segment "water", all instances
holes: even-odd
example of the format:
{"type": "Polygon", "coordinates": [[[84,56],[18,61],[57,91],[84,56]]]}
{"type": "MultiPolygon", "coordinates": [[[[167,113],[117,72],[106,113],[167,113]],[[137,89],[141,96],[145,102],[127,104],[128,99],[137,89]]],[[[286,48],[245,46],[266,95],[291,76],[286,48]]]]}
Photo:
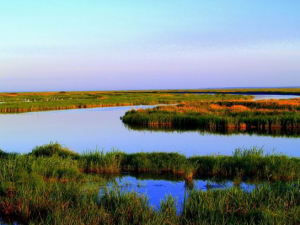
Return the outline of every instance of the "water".
{"type": "MultiPolygon", "coordinates": [[[[18,114],[0,114],[0,149],[10,152],[28,153],[36,146],[46,144],[50,142],[58,142],[80,153],[87,150],[92,150],[96,148],[107,151],[117,149],[130,153],[145,151],[144,152],[162,151],[167,152],[178,152],[188,156],[214,154],[223,154],[230,155],[237,148],[263,147],[270,152],[283,153],[292,156],[300,156],[299,145],[300,147],[300,138],[294,137],[278,137],[243,134],[225,135],[220,134],[202,133],[196,131],[176,132],[170,132],[158,131],[159,132],[131,130],[127,128],[120,119],[126,111],[132,109],[132,107],[107,107],[103,108],[82,109],[38,112],[18,114]]],[[[145,108],[154,106],[140,106],[134,108],[145,108]]]]}
{"type": "MultiPolygon", "coordinates": [[[[169,176],[156,175],[156,176],[143,175],[136,177],[129,175],[123,176],[116,179],[116,182],[111,183],[106,187],[111,190],[117,187],[124,192],[129,192],[134,191],[142,195],[147,196],[151,205],[157,210],[162,199],[165,199],[166,195],[170,195],[176,198],[178,205],[177,210],[181,211],[185,196],[189,195],[188,194],[189,190],[193,189],[206,191],[213,189],[221,189],[233,187],[234,185],[232,180],[213,180],[195,179],[192,183],[188,184],[181,178],[169,176]]],[[[241,189],[248,192],[254,189],[256,184],[252,183],[241,182],[239,186],[241,189]]],[[[104,190],[100,188],[100,195],[104,190]]]]}
{"type": "Polygon", "coordinates": [[[262,100],[277,99],[286,99],[299,98],[300,96],[296,95],[254,95],[254,100],[262,100]]]}

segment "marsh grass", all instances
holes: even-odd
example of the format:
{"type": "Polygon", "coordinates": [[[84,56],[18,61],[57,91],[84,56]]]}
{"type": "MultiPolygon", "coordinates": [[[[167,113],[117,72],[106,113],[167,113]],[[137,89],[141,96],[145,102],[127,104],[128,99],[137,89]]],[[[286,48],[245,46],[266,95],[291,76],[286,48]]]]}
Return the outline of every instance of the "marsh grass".
{"type": "MultiPolygon", "coordinates": [[[[89,152],[79,156],[54,154],[28,154],[9,156],[0,159],[0,214],[14,219],[23,224],[229,224],[295,224],[299,223],[300,213],[299,201],[300,197],[300,183],[298,183],[300,163],[298,158],[291,158],[283,155],[265,154],[262,149],[237,149],[232,156],[200,156],[188,158],[177,153],[145,153],[127,154],[114,151],[106,153],[101,151],[89,152]],[[141,195],[135,192],[125,192],[117,189],[113,190],[108,188],[99,194],[100,188],[107,185],[108,179],[95,174],[91,175],[88,168],[96,168],[98,173],[102,174],[127,170],[146,174],[170,173],[183,178],[188,174],[196,169],[196,176],[206,175],[226,177],[237,177],[238,181],[246,176],[251,176],[255,178],[267,178],[271,181],[277,181],[258,185],[252,192],[246,192],[238,187],[221,190],[210,189],[206,192],[199,190],[194,190],[191,179],[187,188],[192,190],[187,196],[180,212],[175,198],[168,196],[161,203],[159,208],[154,210],[146,196],[141,195]],[[279,182],[279,181],[293,180],[289,182],[279,182]]],[[[49,145],[41,147],[35,149],[49,149],[49,145]]],[[[49,151],[37,151],[45,153],[49,151]]]]}
{"type": "Polygon", "coordinates": [[[120,106],[146,105],[167,104],[175,104],[185,102],[211,100],[248,99],[253,98],[248,96],[212,95],[203,95],[185,94],[185,95],[176,93],[172,94],[168,94],[160,92],[115,92],[71,92],[61,93],[55,92],[33,93],[17,93],[13,95],[5,93],[0,94],[0,113],[16,113],[40,111],[72,109],[81,108],[109,107],[120,106]]]}
{"type": "Polygon", "coordinates": [[[77,159],[81,156],[79,154],[75,152],[70,150],[69,148],[63,147],[58,143],[52,143],[52,142],[49,144],[41,146],[36,146],[38,147],[34,148],[30,154],[35,156],[38,157],[42,156],[45,157],[50,157],[54,155],[57,155],[64,158],[69,157],[74,158],[72,159],[77,159]]]}
{"type": "Polygon", "coordinates": [[[163,107],[157,107],[150,109],[129,110],[121,119],[125,124],[142,129],[142,127],[154,129],[164,128],[168,130],[176,129],[183,130],[193,129],[198,130],[205,130],[215,132],[226,132],[230,131],[262,133],[271,133],[293,134],[300,135],[300,99],[292,99],[290,100],[271,100],[253,101],[249,100],[245,101],[236,100],[234,101],[230,100],[216,101],[205,101],[188,103],[184,103],[176,105],[163,107]]]}
{"type": "Polygon", "coordinates": [[[106,152],[97,150],[94,151],[90,150],[92,151],[88,151],[84,152],[80,159],[80,168],[84,171],[88,173],[120,173],[121,171],[121,163],[125,154],[121,152],[117,151],[106,152]]]}
{"type": "Polygon", "coordinates": [[[300,207],[299,197],[300,192],[299,186],[299,182],[293,183],[282,183],[278,182],[273,184],[267,184],[261,185],[250,192],[245,192],[239,188],[235,188],[220,190],[209,190],[206,192],[195,190],[191,191],[183,206],[183,211],[181,215],[182,220],[182,224],[298,224],[300,217],[299,213],[300,207]]]}

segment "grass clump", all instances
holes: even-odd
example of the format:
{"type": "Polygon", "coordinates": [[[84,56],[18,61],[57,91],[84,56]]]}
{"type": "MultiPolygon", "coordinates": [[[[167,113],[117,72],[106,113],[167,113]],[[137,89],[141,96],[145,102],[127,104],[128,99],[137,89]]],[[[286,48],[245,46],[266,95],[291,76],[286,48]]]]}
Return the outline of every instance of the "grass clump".
{"type": "Polygon", "coordinates": [[[177,153],[171,153],[156,152],[152,153],[139,153],[129,154],[125,155],[124,159],[122,163],[122,167],[124,171],[134,172],[139,173],[139,172],[156,173],[165,173],[184,174],[188,163],[185,156],[177,153]]]}
{"type": "Polygon", "coordinates": [[[124,153],[118,151],[114,151],[105,153],[104,151],[100,151],[96,150],[97,151],[88,151],[84,153],[81,157],[80,162],[80,166],[85,172],[92,173],[117,173],[121,172],[121,163],[123,159],[124,153]]]}
{"type": "Polygon", "coordinates": [[[57,155],[64,158],[69,157],[70,157],[74,159],[77,159],[81,156],[77,153],[72,151],[68,148],[64,148],[63,146],[58,143],[52,143],[41,146],[38,146],[34,149],[32,150],[31,155],[33,155],[37,157],[42,157],[40,156],[49,157],[55,155],[57,155]]]}

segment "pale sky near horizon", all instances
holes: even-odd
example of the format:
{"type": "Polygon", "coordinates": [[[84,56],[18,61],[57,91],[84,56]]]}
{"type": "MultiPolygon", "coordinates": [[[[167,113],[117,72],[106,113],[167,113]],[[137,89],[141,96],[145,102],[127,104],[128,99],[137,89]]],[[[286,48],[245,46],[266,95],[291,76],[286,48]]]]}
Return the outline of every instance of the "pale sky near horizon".
{"type": "Polygon", "coordinates": [[[300,86],[300,0],[294,0],[227,0],[186,0],[73,0],[0,0],[0,92],[9,91],[102,90],[133,89],[164,89],[191,88],[264,86],[300,86]]]}

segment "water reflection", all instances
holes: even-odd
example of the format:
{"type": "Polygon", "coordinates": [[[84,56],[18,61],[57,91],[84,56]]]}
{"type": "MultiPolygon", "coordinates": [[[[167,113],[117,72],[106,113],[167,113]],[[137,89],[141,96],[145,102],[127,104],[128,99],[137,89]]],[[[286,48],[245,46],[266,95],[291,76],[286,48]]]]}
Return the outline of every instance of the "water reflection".
{"type": "MultiPolygon", "coordinates": [[[[109,190],[113,190],[117,189],[123,192],[128,192],[135,191],[141,195],[145,195],[148,197],[150,204],[156,208],[157,210],[160,204],[161,200],[165,199],[166,195],[170,195],[176,198],[178,203],[178,207],[177,210],[180,211],[184,201],[188,194],[191,189],[201,190],[205,191],[215,189],[220,189],[229,188],[234,186],[238,186],[245,191],[249,192],[255,188],[259,184],[249,181],[243,181],[237,184],[234,183],[233,180],[209,179],[194,179],[191,183],[187,183],[182,177],[178,177],[173,175],[153,175],[145,174],[137,176],[127,175],[117,177],[106,186],[109,190]]],[[[104,190],[105,189],[100,189],[100,196],[104,190]]]]}
{"type": "Polygon", "coordinates": [[[107,107],[103,108],[82,109],[26,113],[20,114],[4,114],[0,115],[0,149],[9,152],[13,152],[26,153],[31,151],[35,146],[57,141],[62,144],[80,153],[87,150],[96,148],[110,151],[112,148],[119,149],[128,153],[161,151],[168,152],[178,152],[187,156],[212,154],[217,153],[229,155],[237,148],[243,147],[248,148],[256,146],[260,147],[264,146],[265,150],[271,152],[275,149],[277,153],[282,153],[293,156],[300,156],[298,149],[300,143],[300,139],[293,136],[289,138],[279,136],[275,137],[269,136],[260,136],[257,134],[234,134],[230,136],[218,133],[213,133],[189,131],[175,131],[171,132],[159,131],[154,132],[146,130],[129,130],[124,125],[120,119],[126,111],[132,109],[132,107],[107,107]]]}
{"type": "Polygon", "coordinates": [[[162,125],[161,126],[157,125],[153,125],[149,126],[133,124],[124,124],[125,127],[130,130],[138,131],[161,132],[167,132],[172,133],[176,132],[180,133],[189,132],[194,131],[192,132],[197,132],[201,135],[213,134],[220,135],[230,136],[242,134],[246,134],[251,136],[254,135],[261,136],[284,137],[288,138],[291,137],[300,137],[300,129],[299,127],[289,128],[291,129],[283,128],[267,129],[259,128],[255,128],[251,127],[246,129],[232,128],[221,129],[203,128],[199,127],[187,128],[180,127],[180,128],[162,125]]]}
{"type": "Polygon", "coordinates": [[[288,99],[299,98],[300,96],[298,95],[254,95],[254,100],[262,100],[277,99],[288,99]]]}

